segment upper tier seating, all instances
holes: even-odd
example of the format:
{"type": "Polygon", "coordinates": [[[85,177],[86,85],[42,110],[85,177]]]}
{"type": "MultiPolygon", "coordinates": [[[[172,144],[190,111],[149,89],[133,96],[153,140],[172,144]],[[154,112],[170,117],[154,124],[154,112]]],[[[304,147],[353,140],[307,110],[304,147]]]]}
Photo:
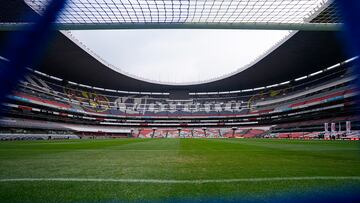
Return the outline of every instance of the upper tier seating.
{"type": "Polygon", "coordinates": [[[21,108],[27,108],[30,110],[46,108],[68,116],[73,114],[87,116],[91,119],[102,120],[115,118],[132,117],[140,118],[163,117],[190,117],[194,118],[199,117],[231,117],[246,118],[250,122],[256,121],[256,116],[287,112],[291,110],[303,109],[321,104],[325,104],[338,101],[342,101],[352,97],[358,93],[352,85],[355,79],[345,69],[338,72],[330,72],[316,79],[307,81],[302,86],[302,83],[292,86],[291,84],[285,86],[272,88],[265,90],[232,94],[197,95],[193,94],[188,101],[178,101],[170,100],[168,95],[164,93],[146,95],[138,93],[125,93],[118,91],[101,89],[75,83],[62,81],[53,77],[42,75],[38,73],[33,73],[27,76],[10,98],[9,103],[19,104],[21,108]],[[90,118],[94,116],[102,118],[90,118]],[[340,74],[341,78],[336,78],[340,74]],[[308,84],[312,84],[309,88],[308,84]]]}

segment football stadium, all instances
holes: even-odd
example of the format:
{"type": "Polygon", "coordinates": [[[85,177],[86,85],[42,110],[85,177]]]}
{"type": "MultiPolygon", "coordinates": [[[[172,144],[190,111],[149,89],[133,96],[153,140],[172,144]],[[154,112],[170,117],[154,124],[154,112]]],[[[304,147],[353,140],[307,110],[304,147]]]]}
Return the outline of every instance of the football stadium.
{"type": "MultiPolygon", "coordinates": [[[[360,202],[360,112],[358,101],[360,36],[360,2],[339,0],[90,0],[2,0],[0,7],[0,202],[242,202],[360,202]],[[202,66],[190,59],[200,57],[194,42],[190,42],[189,58],[183,57],[180,48],[174,51],[178,58],[170,60],[172,41],[145,53],[159,64],[171,61],[162,71],[150,69],[146,58],[140,55],[152,40],[164,40],[170,29],[172,34],[185,30],[190,33],[202,30],[200,37],[205,39],[204,50],[214,51],[210,45],[221,39],[206,39],[206,32],[219,32],[259,32],[262,39],[271,31],[286,33],[266,47],[260,40],[245,39],[252,45],[236,44],[236,51],[218,51],[216,55],[205,57],[204,69],[198,70],[200,79],[194,80],[192,69],[202,66]],[[124,38],[122,52],[110,45],[115,38],[101,36],[100,32],[109,30],[134,36],[134,33],[146,31],[149,42],[137,43],[124,38]],[[249,61],[231,71],[211,60],[215,58],[225,61],[226,54],[236,61],[256,46],[263,47],[264,52],[256,55],[249,61]],[[80,36],[88,31],[96,33],[91,42],[97,42],[101,48],[122,56],[131,52],[130,57],[122,57],[119,65],[114,65],[100,52],[80,36]],[[147,68],[134,73],[134,68],[124,69],[118,68],[127,61],[147,68]],[[157,79],[161,73],[170,71],[169,80],[157,79]],[[159,38],[147,33],[154,31],[160,33],[159,38]],[[181,72],[190,75],[177,80],[181,72]],[[207,78],[200,77],[218,71],[207,78]],[[159,49],[163,55],[158,56],[159,49]]],[[[235,37],[228,37],[228,42],[235,45],[235,37]]]]}

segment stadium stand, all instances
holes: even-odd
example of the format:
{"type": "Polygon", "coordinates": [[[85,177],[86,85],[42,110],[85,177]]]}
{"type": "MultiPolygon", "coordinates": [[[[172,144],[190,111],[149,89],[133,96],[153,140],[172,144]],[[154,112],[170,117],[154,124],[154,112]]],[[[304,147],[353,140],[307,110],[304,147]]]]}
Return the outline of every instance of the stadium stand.
{"type": "Polygon", "coordinates": [[[359,118],[355,116],[358,109],[354,102],[354,97],[359,93],[353,85],[357,79],[352,74],[352,62],[357,58],[353,58],[336,66],[331,67],[303,77],[278,84],[270,85],[266,87],[228,92],[198,92],[190,93],[190,100],[171,100],[168,92],[156,93],[131,92],[94,87],[65,80],[29,69],[31,73],[19,84],[15,92],[9,96],[5,104],[7,108],[3,110],[6,117],[1,123],[2,129],[21,128],[27,129],[58,130],[66,130],[82,137],[128,137],[151,138],[199,137],[214,138],[240,138],[271,137],[301,139],[318,137],[323,130],[324,123],[344,123],[351,120],[353,130],[358,130],[359,118]]]}

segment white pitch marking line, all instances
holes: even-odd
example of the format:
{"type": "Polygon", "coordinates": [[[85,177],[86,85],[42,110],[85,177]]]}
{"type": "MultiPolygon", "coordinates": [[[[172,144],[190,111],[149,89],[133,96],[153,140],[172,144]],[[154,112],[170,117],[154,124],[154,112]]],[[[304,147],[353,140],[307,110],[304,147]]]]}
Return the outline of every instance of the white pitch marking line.
{"type": "Polygon", "coordinates": [[[148,183],[171,184],[193,184],[216,183],[224,183],[247,182],[260,182],[283,181],[290,181],[313,180],[351,180],[360,181],[360,176],[315,176],[311,177],[278,177],[256,178],[252,178],[230,179],[222,179],[188,180],[172,180],[150,179],[124,179],[102,178],[18,178],[0,179],[0,182],[38,182],[42,181],[59,182],[107,182],[130,183],[148,183]]]}

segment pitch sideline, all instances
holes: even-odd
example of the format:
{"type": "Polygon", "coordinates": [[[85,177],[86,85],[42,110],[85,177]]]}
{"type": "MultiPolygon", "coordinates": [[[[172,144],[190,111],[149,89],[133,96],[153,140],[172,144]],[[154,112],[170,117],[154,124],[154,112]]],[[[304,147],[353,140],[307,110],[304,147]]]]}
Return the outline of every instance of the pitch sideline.
{"type": "Polygon", "coordinates": [[[256,178],[252,178],[230,179],[216,179],[194,180],[173,180],[151,179],[125,179],[103,178],[18,178],[0,179],[0,182],[41,182],[45,181],[54,182],[107,182],[130,183],[145,183],[168,184],[194,184],[217,183],[225,183],[248,182],[260,182],[283,181],[290,181],[313,180],[349,180],[360,181],[360,176],[315,176],[311,177],[278,177],[256,178]]]}

